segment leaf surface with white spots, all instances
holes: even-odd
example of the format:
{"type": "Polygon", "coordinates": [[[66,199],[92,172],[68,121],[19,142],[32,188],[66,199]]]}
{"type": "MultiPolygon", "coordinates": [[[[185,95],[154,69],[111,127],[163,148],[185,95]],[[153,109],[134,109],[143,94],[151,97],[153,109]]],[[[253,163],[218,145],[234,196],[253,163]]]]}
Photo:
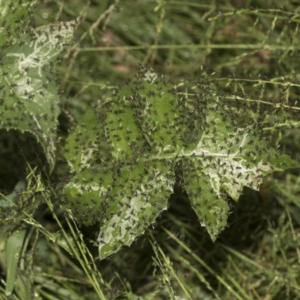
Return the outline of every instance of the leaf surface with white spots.
{"type": "Polygon", "coordinates": [[[123,245],[130,245],[156,218],[160,213],[168,208],[168,199],[173,192],[174,185],[179,186],[187,192],[192,207],[195,211],[201,224],[206,227],[213,241],[226,225],[230,207],[225,199],[229,196],[238,201],[245,185],[257,190],[262,182],[263,175],[300,165],[287,155],[274,148],[260,134],[260,129],[256,123],[241,126],[230,117],[230,108],[224,105],[222,97],[218,95],[216,87],[207,72],[203,70],[191,93],[184,94],[170,83],[164,81],[163,77],[156,74],[149,68],[142,68],[131,81],[117,92],[116,98],[103,108],[104,113],[100,118],[88,110],[79,127],[71,134],[66,146],[68,160],[72,170],[77,172],[74,178],[65,186],[66,202],[78,219],[87,226],[99,222],[100,230],[97,240],[100,258],[104,258],[115,252],[123,245]],[[103,138],[106,143],[106,155],[98,155],[101,149],[100,142],[103,138]],[[84,153],[89,153],[87,162],[83,163],[84,153]],[[82,142],[85,137],[90,146],[86,147],[82,142]],[[89,127],[93,133],[85,135],[89,127]],[[76,139],[82,146],[76,146],[76,139]],[[90,124],[85,124],[88,118],[90,124]]]}

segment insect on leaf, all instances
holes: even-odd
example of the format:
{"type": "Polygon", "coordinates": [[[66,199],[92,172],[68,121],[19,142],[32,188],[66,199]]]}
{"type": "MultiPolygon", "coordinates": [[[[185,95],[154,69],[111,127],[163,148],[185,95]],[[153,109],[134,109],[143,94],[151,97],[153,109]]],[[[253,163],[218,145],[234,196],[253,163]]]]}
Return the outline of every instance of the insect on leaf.
{"type": "MultiPolygon", "coordinates": [[[[163,77],[156,74],[149,68],[141,68],[138,74],[125,86],[118,91],[116,98],[105,107],[105,116],[97,123],[97,115],[90,116],[90,124],[97,124],[93,127],[97,132],[97,136],[104,138],[107,144],[107,156],[96,159],[98,151],[95,147],[88,158],[90,167],[76,167],[78,172],[64,188],[67,203],[81,222],[88,225],[99,222],[100,228],[97,240],[100,258],[104,258],[115,252],[123,245],[130,245],[156,218],[168,205],[168,198],[172,194],[174,185],[180,183],[181,187],[185,190],[201,224],[206,227],[213,241],[226,225],[229,212],[229,206],[226,200],[229,196],[238,201],[245,185],[257,190],[265,174],[299,165],[287,155],[279,152],[260,137],[256,124],[241,127],[231,118],[217,91],[216,86],[206,70],[202,69],[200,76],[188,93],[182,89],[164,81],[163,77]],[[179,181],[178,174],[182,176],[179,181]]],[[[66,155],[69,161],[74,154],[74,162],[82,161],[86,152],[91,148],[84,145],[78,151],[74,142],[66,155]]],[[[75,141],[74,136],[70,136],[71,141],[75,141]]]]}
{"type": "Polygon", "coordinates": [[[32,16],[32,9],[37,3],[37,1],[28,1],[27,4],[23,1],[21,6],[13,1],[2,1],[0,5],[2,16],[0,26],[2,26],[2,31],[0,31],[0,44],[3,43],[0,58],[0,87],[1,121],[0,126],[6,130],[15,129],[25,132],[29,132],[33,134],[42,147],[50,167],[51,172],[55,162],[55,146],[56,130],[58,123],[57,118],[60,112],[59,105],[60,95],[56,72],[55,73],[54,64],[58,56],[64,48],[64,44],[72,40],[76,21],[66,22],[61,22],[44,26],[37,28],[33,28],[29,20],[32,16]],[[15,16],[19,17],[15,21],[15,16]]]}

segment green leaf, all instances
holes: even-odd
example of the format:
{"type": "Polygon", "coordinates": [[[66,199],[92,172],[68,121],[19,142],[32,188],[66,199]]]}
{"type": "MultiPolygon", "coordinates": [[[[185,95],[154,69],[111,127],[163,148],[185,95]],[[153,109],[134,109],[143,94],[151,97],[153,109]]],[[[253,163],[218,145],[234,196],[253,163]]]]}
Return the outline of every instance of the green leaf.
{"type": "Polygon", "coordinates": [[[101,151],[99,141],[101,138],[101,132],[98,125],[99,121],[97,117],[92,109],[87,109],[86,113],[82,117],[80,122],[70,134],[68,137],[65,147],[65,151],[64,154],[69,166],[71,171],[76,173],[87,168],[95,167],[95,165],[92,165],[94,160],[95,161],[102,159],[98,155],[101,151]]]}
{"type": "MultiPolygon", "coordinates": [[[[98,238],[100,258],[103,258],[118,250],[122,245],[130,245],[156,218],[163,210],[167,209],[168,197],[172,193],[175,180],[174,169],[171,161],[152,160],[147,163],[145,153],[139,152],[146,141],[138,129],[131,110],[126,107],[126,99],[122,105],[118,99],[107,108],[110,112],[102,124],[107,129],[105,133],[109,149],[109,160],[102,158],[102,161],[98,159],[95,151],[97,143],[92,147],[94,137],[90,134],[84,135],[85,130],[95,133],[95,125],[99,119],[88,109],[81,121],[81,125],[74,130],[68,139],[66,146],[66,156],[73,171],[79,171],[73,178],[71,182],[65,186],[64,191],[76,217],[85,225],[90,225],[96,223],[101,223],[101,231],[98,238]],[[89,148],[82,147],[81,151],[76,151],[76,139],[79,143],[82,136],[90,144],[89,148]],[[119,139],[113,132],[118,132],[116,128],[122,132],[119,139]],[[144,154],[144,159],[140,162],[138,161],[144,154]],[[94,160],[98,160],[98,166],[94,160]],[[122,127],[118,126],[122,122],[122,127]],[[92,158],[91,153],[95,153],[92,158]]],[[[119,92],[121,100],[125,89],[119,92]]],[[[100,130],[96,136],[101,135],[100,130]]]]}
{"type": "MultiPolygon", "coordinates": [[[[215,241],[218,235],[226,225],[229,207],[225,199],[229,196],[237,201],[243,192],[243,187],[247,186],[259,191],[264,176],[275,171],[282,171],[287,168],[300,167],[298,163],[285,154],[272,147],[265,139],[260,138],[261,134],[257,124],[250,125],[242,127],[230,118],[230,108],[226,107],[218,96],[214,87],[208,82],[204,83],[205,94],[201,98],[206,97],[206,115],[203,119],[202,125],[205,129],[199,137],[197,145],[184,150],[177,156],[182,158],[184,186],[189,196],[191,204],[199,218],[200,223],[206,227],[213,241],[215,241]]],[[[200,91],[197,95],[202,95],[200,91]]],[[[204,72],[204,79],[206,75],[204,72]]]]}
{"type": "Polygon", "coordinates": [[[118,161],[136,161],[141,154],[140,151],[147,146],[147,142],[144,138],[135,120],[134,113],[131,107],[131,103],[126,96],[126,94],[130,95],[131,91],[126,87],[118,92],[119,94],[115,101],[109,104],[106,108],[107,117],[106,117],[104,125],[105,134],[105,138],[110,148],[110,153],[111,159],[118,161]]]}
{"type": "Polygon", "coordinates": [[[66,203],[72,209],[78,220],[87,225],[99,222],[101,228],[97,241],[99,245],[99,256],[103,258],[115,252],[123,245],[128,245],[152,223],[160,212],[167,208],[167,201],[172,192],[175,183],[186,191],[201,224],[206,227],[213,241],[226,225],[229,212],[229,206],[226,200],[228,195],[237,201],[245,185],[258,190],[264,175],[277,170],[300,166],[286,154],[272,147],[260,134],[261,129],[257,123],[242,126],[231,118],[231,108],[225,105],[219,96],[214,82],[204,68],[198,79],[191,88],[182,84],[176,87],[166,82],[149,68],[142,68],[135,78],[117,92],[116,99],[101,109],[102,117],[98,118],[89,111],[83,119],[83,125],[89,118],[89,124],[80,126],[87,129],[92,127],[98,138],[104,138],[107,145],[107,155],[100,158],[96,146],[88,147],[81,143],[79,148],[74,141],[92,141],[92,135],[76,129],[67,142],[67,159],[77,162],[87,160],[90,164],[80,168],[74,167],[78,172],[65,187],[66,203]]]}
{"type": "Polygon", "coordinates": [[[33,15],[34,10],[40,2],[40,0],[23,0],[21,5],[17,2],[13,0],[9,0],[5,1],[1,1],[0,5],[1,17],[1,21],[0,26],[1,30],[0,37],[1,35],[0,44],[0,48],[2,49],[14,44],[20,42],[20,39],[32,25],[33,15]]]}
{"type": "Polygon", "coordinates": [[[10,296],[11,295],[14,288],[15,282],[17,275],[17,270],[20,257],[20,255],[25,237],[26,231],[24,230],[17,230],[12,233],[12,235],[7,239],[6,248],[6,269],[7,275],[5,292],[6,296],[10,296]]]}
{"type": "Polygon", "coordinates": [[[130,164],[115,163],[108,167],[104,167],[101,171],[93,174],[91,177],[91,171],[83,171],[76,175],[70,183],[65,186],[64,191],[78,220],[84,224],[89,225],[97,223],[101,223],[101,231],[97,240],[99,244],[99,255],[102,259],[116,251],[123,245],[130,245],[156,218],[163,210],[167,209],[168,199],[173,189],[173,184],[175,180],[172,163],[165,161],[157,161],[156,163],[150,162],[145,162],[130,164]]]}
{"type": "Polygon", "coordinates": [[[180,104],[180,100],[177,95],[176,91],[170,83],[164,82],[163,77],[160,77],[151,70],[141,69],[135,80],[131,81],[131,85],[133,95],[130,99],[132,104],[131,107],[133,111],[136,121],[140,126],[145,137],[153,150],[156,149],[159,154],[161,151],[168,152],[171,149],[173,153],[176,148],[180,150],[183,146],[183,140],[182,138],[186,129],[186,125],[184,115],[185,111],[180,104]]]}
{"type": "Polygon", "coordinates": [[[0,103],[2,108],[0,114],[0,127],[7,130],[12,129],[17,129],[23,132],[27,131],[33,134],[42,147],[50,167],[51,172],[55,162],[55,149],[56,129],[58,124],[57,117],[60,112],[59,107],[60,92],[54,68],[54,61],[64,48],[64,44],[71,41],[76,21],[62,22],[41,27],[34,29],[29,26],[28,18],[31,14],[31,9],[36,2],[22,3],[22,5],[10,4],[3,10],[2,21],[3,30],[0,34],[0,41],[5,41],[0,56],[0,103]],[[12,11],[20,17],[18,23],[12,15],[12,11]],[[29,12],[25,7],[30,6],[29,12]]]}

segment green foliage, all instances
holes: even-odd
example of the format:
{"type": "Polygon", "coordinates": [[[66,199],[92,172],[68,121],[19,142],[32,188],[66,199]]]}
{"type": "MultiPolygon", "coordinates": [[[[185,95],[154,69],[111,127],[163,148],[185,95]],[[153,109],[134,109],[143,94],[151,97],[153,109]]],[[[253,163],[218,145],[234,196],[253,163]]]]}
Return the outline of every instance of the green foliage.
{"type": "Polygon", "coordinates": [[[6,296],[10,296],[12,293],[17,275],[17,269],[19,261],[20,255],[26,232],[25,230],[21,230],[19,231],[14,231],[10,237],[8,238],[6,246],[6,267],[7,271],[6,292],[5,290],[6,296]]]}
{"type": "Polygon", "coordinates": [[[51,170],[52,172],[55,162],[55,147],[57,120],[59,112],[59,89],[54,67],[55,59],[63,49],[65,44],[71,41],[76,22],[61,22],[37,28],[34,28],[30,22],[32,15],[33,8],[38,4],[38,1],[21,1],[22,5],[16,4],[15,1],[3,1],[0,5],[0,10],[3,12],[2,17],[0,38],[1,42],[0,66],[1,70],[0,75],[0,102],[2,109],[0,114],[1,118],[1,128],[8,130],[15,129],[33,134],[42,147],[51,170]]]}
{"type": "Polygon", "coordinates": [[[78,220],[85,225],[99,224],[99,257],[104,258],[117,250],[123,245],[130,245],[156,218],[160,213],[168,208],[168,198],[172,194],[174,185],[178,185],[187,192],[192,207],[195,211],[202,226],[206,227],[213,241],[226,226],[229,206],[226,200],[227,195],[236,200],[242,194],[244,185],[258,190],[264,176],[274,171],[300,166],[287,155],[272,147],[269,142],[261,137],[258,123],[243,126],[230,118],[230,107],[226,107],[207,71],[203,69],[192,91],[192,96],[180,96],[180,92],[171,83],[167,83],[149,68],[141,68],[138,74],[124,87],[119,90],[113,100],[102,108],[102,112],[98,118],[89,109],[83,118],[80,129],[76,129],[69,137],[66,147],[66,157],[71,168],[76,174],[66,186],[64,190],[67,197],[66,205],[73,209],[78,220]],[[99,141],[105,139],[108,150],[106,156],[99,156],[99,141]]]}
{"type": "MultiPolygon", "coordinates": [[[[18,165],[19,182],[11,194],[1,198],[0,204],[1,222],[1,235],[24,217],[20,212],[24,210],[33,213],[39,203],[33,200],[34,193],[39,191],[32,179],[26,178],[29,174],[28,169],[40,166],[42,159],[34,165],[30,165],[28,161],[32,162],[30,156],[38,155],[38,144],[43,150],[43,154],[46,159],[43,167],[45,172],[48,164],[51,173],[55,165],[57,130],[60,98],[57,77],[54,67],[55,59],[64,48],[64,44],[71,41],[76,22],[61,22],[37,28],[32,23],[33,10],[39,1],[21,1],[21,5],[15,5],[15,1],[5,1],[0,4],[2,15],[0,38],[1,42],[0,65],[0,103],[1,107],[0,116],[0,123],[1,135],[0,146],[2,174],[6,172],[7,176],[14,165],[18,165]],[[34,135],[34,146],[30,146],[34,135]],[[7,161],[6,153],[12,159],[7,161]],[[19,154],[21,146],[25,147],[19,154]],[[20,191],[19,185],[24,185],[20,191]],[[15,137],[19,132],[19,139],[15,137]],[[29,187],[27,192],[25,185],[29,187]],[[5,144],[12,145],[7,147],[5,144]]],[[[42,172],[41,168],[38,172],[42,172]]]]}
{"type": "Polygon", "coordinates": [[[298,32],[299,16],[296,5],[289,1],[251,1],[253,7],[237,8],[234,1],[200,3],[188,1],[112,1],[104,0],[44,1],[13,0],[1,2],[0,41],[0,265],[1,272],[0,297],[10,294],[10,299],[81,299],[83,293],[85,299],[175,299],[184,297],[188,299],[251,299],[256,298],[299,299],[299,263],[299,175],[296,170],[281,171],[291,167],[299,167],[299,95],[298,32]],[[78,40],[62,60],[55,60],[63,48],[68,44],[76,24],[78,40]],[[164,76],[158,75],[149,68],[143,68],[133,77],[138,64],[151,65],[164,76]],[[71,112],[76,122],[70,132],[65,112],[71,112]],[[217,75],[206,70],[196,73],[200,64],[208,65],[217,75]],[[57,69],[63,73],[64,80],[57,80],[57,69]],[[59,97],[64,90],[68,93],[69,100],[59,97]],[[34,18],[32,11],[40,4],[34,18]],[[79,22],[62,22],[76,18],[79,22]],[[124,86],[124,78],[132,79],[124,86]],[[118,84],[121,89],[113,93],[118,84]],[[111,259],[103,259],[113,253],[111,259]]]}
{"type": "Polygon", "coordinates": [[[32,215],[37,208],[40,204],[39,192],[44,191],[44,187],[40,175],[35,174],[36,170],[32,170],[32,171],[25,179],[18,182],[15,187],[11,194],[4,196],[0,203],[0,211],[1,215],[0,224],[0,237],[4,238],[6,236],[10,234],[17,224],[21,223],[25,215],[32,215]]]}

